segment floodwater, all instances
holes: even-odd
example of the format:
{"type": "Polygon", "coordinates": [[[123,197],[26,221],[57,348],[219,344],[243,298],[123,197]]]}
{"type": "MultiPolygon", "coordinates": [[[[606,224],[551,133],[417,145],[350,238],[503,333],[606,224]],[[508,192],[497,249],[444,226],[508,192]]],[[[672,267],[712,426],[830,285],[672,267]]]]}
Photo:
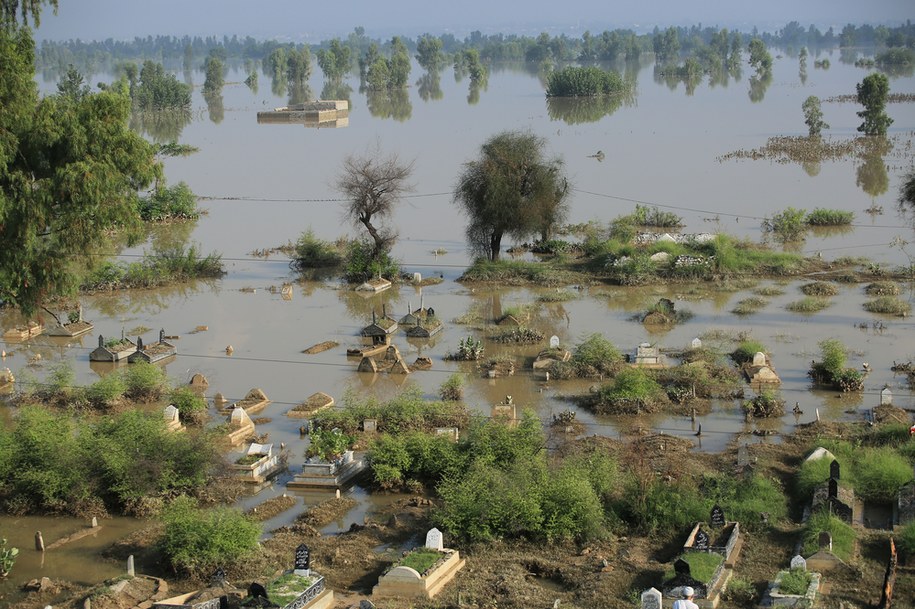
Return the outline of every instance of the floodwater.
{"type": "MultiPolygon", "coordinates": [[[[534,409],[544,421],[570,406],[569,397],[586,393],[594,381],[547,382],[523,367],[512,378],[486,379],[471,364],[446,361],[444,356],[475,330],[451,321],[472,310],[489,320],[507,306],[533,304],[531,324],[570,348],[588,334],[600,332],[626,352],[645,340],[667,348],[682,347],[708,331],[745,332],[767,345],[790,411],[780,420],[746,424],[738,401],[716,401],[710,413],[696,418],[665,415],[617,418],[577,411],[587,433],[616,437],[651,429],[693,439],[698,450],[721,451],[731,442],[777,442],[798,423],[856,418],[879,402],[879,392],[888,384],[899,407],[915,408],[909,385],[889,367],[914,357],[912,318],[889,318],[865,313],[863,286],[844,284],[828,309],[810,316],[788,312],[784,305],[802,297],[797,279],[778,284],[783,290],[758,314],[739,319],[729,311],[752,290],[718,291],[709,286],[676,285],[634,289],[611,287],[571,288],[576,297],[564,303],[537,303],[543,289],[465,286],[455,281],[469,262],[461,218],[449,195],[464,162],[475,157],[485,138],[504,129],[528,129],[547,139],[550,153],[563,157],[573,187],[569,222],[606,221],[633,210],[634,201],[674,207],[686,222],[685,232],[721,231],[759,240],[761,218],[790,206],[836,208],[856,212],[855,230],[839,235],[810,235],[802,250],[829,258],[863,255],[886,265],[907,262],[905,253],[888,245],[896,236],[913,241],[913,229],[894,210],[901,175],[910,167],[915,104],[889,104],[895,148],[882,159],[826,161],[815,167],[760,161],[718,161],[721,154],[764,146],[769,136],[805,134],[801,104],[807,96],[851,95],[867,71],[840,62],[835,52],[828,70],[814,69],[811,55],[805,83],[800,80],[797,58],[777,57],[772,81],[762,96],[751,88],[749,70],[726,84],[701,83],[692,90],[655,81],[651,64],[640,66],[634,98],[597,122],[554,121],[538,74],[519,68],[494,70],[485,89],[475,92],[446,69],[437,81],[427,78],[398,100],[366,99],[354,81],[348,126],[337,129],[257,123],[255,112],[286,104],[286,95],[273,95],[267,76],[256,93],[241,84],[243,72],[230,72],[221,107],[208,106],[195,89],[196,110],[178,140],[201,149],[190,157],[165,160],[169,182],[185,181],[201,196],[207,213],[196,224],[157,229],[157,239],[184,238],[223,255],[228,273],[223,279],[145,291],[83,297],[84,316],[95,324],[94,332],[75,340],[38,337],[25,343],[4,343],[6,365],[21,379],[43,377],[57,360],[71,360],[80,384],[89,384],[112,368],[88,363],[100,333],[108,338],[140,326],[178,336],[178,357],[165,368],[176,385],[200,371],[211,381],[207,393],[239,399],[258,386],[274,401],[258,416],[272,419],[257,430],[288,446],[292,473],[303,461],[304,443],[298,434],[299,420],[287,418],[284,412],[316,391],[328,392],[341,404],[348,392],[389,396],[413,382],[432,398],[451,373],[467,374],[466,402],[483,413],[510,394],[517,405],[534,409]],[[414,163],[414,194],[400,204],[392,221],[401,235],[394,250],[406,271],[445,279],[421,291],[406,284],[367,298],[331,281],[299,281],[282,256],[257,259],[249,253],[295,240],[307,228],[326,240],[359,232],[344,223],[333,182],[347,154],[368,154],[376,148],[414,163]],[[427,341],[394,339],[408,363],[420,355],[433,358],[433,369],[402,376],[357,374],[344,349],[359,342],[358,332],[383,305],[397,319],[422,300],[446,322],[444,331],[427,341]],[[852,348],[851,365],[871,364],[864,394],[844,395],[812,390],[805,373],[821,339],[836,337],[852,348]],[[670,298],[694,317],[666,332],[650,332],[632,317],[662,296],[670,298]],[[313,356],[300,351],[325,340],[337,340],[341,346],[313,356]],[[269,289],[293,282],[291,299],[269,289]],[[873,204],[884,208],[884,214],[872,217],[862,211],[873,204]],[[779,433],[761,437],[749,434],[755,427],[779,433]],[[804,414],[789,414],[795,401],[804,414]],[[601,149],[605,159],[588,158],[601,149]]],[[[23,551],[10,582],[46,575],[93,582],[121,571],[123,566],[100,562],[94,572],[80,556],[98,563],[97,548],[133,526],[129,521],[105,521],[102,534],[49,554],[40,566],[31,538],[35,530],[71,532],[80,526],[74,520],[1,518],[0,531],[23,551]]],[[[830,138],[851,138],[858,123],[856,103],[823,103],[830,138]]],[[[361,505],[325,531],[342,530],[392,499],[350,489],[361,505]]],[[[515,347],[486,343],[486,355],[509,354],[527,363],[542,346],[515,347]]],[[[285,490],[286,475],[240,506],[246,508],[285,490]]],[[[915,77],[891,77],[892,92],[915,91],[915,77]]],[[[0,328],[22,322],[14,312],[1,311],[0,328]]],[[[302,505],[312,505],[330,495],[302,492],[302,505]]],[[[267,522],[268,530],[293,518],[298,508],[267,522]]],[[[315,95],[322,90],[319,72],[310,85],[315,95]]],[[[124,251],[135,256],[151,245],[124,251]]],[[[424,76],[414,65],[413,83],[424,76]]],[[[908,285],[901,298],[913,300],[908,285]]]]}

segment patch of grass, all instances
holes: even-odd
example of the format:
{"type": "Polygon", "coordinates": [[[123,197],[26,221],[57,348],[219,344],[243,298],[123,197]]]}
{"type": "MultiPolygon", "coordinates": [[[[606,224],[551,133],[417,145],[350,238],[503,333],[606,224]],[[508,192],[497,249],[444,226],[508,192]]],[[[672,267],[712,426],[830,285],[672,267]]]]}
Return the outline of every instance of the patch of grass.
{"type": "Polygon", "coordinates": [[[767,305],[768,301],[759,297],[751,297],[738,301],[732,311],[735,315],[744,316],[755,314],[767,305]]]}
{"type": "Polygon", "coordinates": [[[574,282],[575,274],[553,266],[546,262],[535,262],[508,260],[493,261],[477,259],[462,275],[459,281],[479,281],[498,282],[511,285],[534,283],[546,286],[566,285],[574,282]]]}
{"type": "MultiPolygon", "coordinates": [[[[724,557],[719,554],[711,552],[687,552],[677,558],[682,559],[690,565],[690,573],[692,578],[705,583],[710,582],[716,571],[719,566],[724,561],[724,557]]],[[[672,579],[675,575],[672,566],[665,572],[665,581],[672,579]]]]}
{"type": "Polygon", "coordinates": [[[854,213],[850,211],[837,210],[833,209],[816,208],[807,215],[805,221],[808,226],[846,226],[851,224],[854,219],[854,213]]]}
{"type": "Polygon", "coordinates": [[[831,302],[826,298],[808,296],[804,298],[787,304],[786,309],[793,312],[798,313],[810,314],[818,312],[830,306],[831,302]]]}
{"type": "Polygon", "coordinates": [[[766,353],[767,349],[760,341],[750,339],[740,342],[734,351],[730,355],[732,360],[739,365],[753,361],[754,355],[758,352],[766,353]]]}
{"type": "Polygon", "coordinates": [[[864,303],[864,309],[872,313],[878,313],[903,317],[909,314],[911,310],[911,305],[907,302],[900,299],[894,296],[880,296],[864,303]]]}
{"type": "Polygon", "coordinates": [[[578,297],[572,292],[565,289],[557,289],[557,290],[545,293],[538,296],[538,302],[550,303],[557,302],[564,302],[576,299],[578,297]]]}
{"type": "Polygon", "coordinates": [[[855,494],[867,501],[890,503],[894,501],[900,488],[913,479],[913,470],[907,460],[890,447],[856,450],[853,467],[855,494]]]}
{"type": "Polygon", "coordinates": [[[398,562],[396,566],[404,566],[412,568],[422,575],[426,571],[438,561],[443,555],[442,553],[432,549],[426,548],[419,548],[409,553],[398,562]]]}
{"type": "Polygon", "coordinates": [[[831,533],[833,544],[833,553],[843,560],[848,561],[854,550],[855,533],[854,529],[839,518],[825,511],[816,511],[807,521],[803,535],[803,555],[808,556],[819,550],[819,535],[823,530],[831,533]]]}
{"type": "Polygon", "coordinates": [[[763,232],[771,232],[778,241],[783,242],[794,242],[803,240],[806,230],[806,213],[802,210],[791,207],[789,207],[784,210],[775,214],[770,218],[766,218],[762,224],[763,232]]]}
{"type": "Polygon", "coordinates": [[[897,542],[900,548],[909,556],[915,556],[915,520],[903,527],[897,538],[897,542]]]}
{"type": "Polygon", "coordinates": [[[598,403],[595,408],[599,412],[652,412],[666,397],[666,393],[660,385],[643,370],[636,368],[622,370],[612,381],[602,386],[598,393],[598,403]]]}
{"type": "Polygon", "coordinates": [[[805,284],[800,288],[803,294],[810,296],[818,296],[822,297],[835,296],[839,293],[838,287],[834,284],[828,282],[818,281],[805,284]]]}
{"type": "Polygon", "coordinates": [[[269,599],[274,603],[282,607],[296,599],[299,595],[310,587],[314,581],[313,578],[301,576],[294,573],[287,573],[268,583],[266,588],[269,599]]]}
{"type": "Polygon", "coordinates": [[[879,281],[868,284],[865,288],[865,293],[872,296],[895,296],[899,294],[900,290],[898,284],[890,281],[879,281]]]}
{"type": "Polygon", "coordinates": [[[763,286],[754,290],[754,294],[760,296],[764,296],[768,297],[784,295],[785,291],[784,289],[778,286],[774,285],[766,285],[768,286],[763,286]]]}
{"type": "Polygon", "coordinates": [[[779,589],[779,593],[783,594],[798,595],[805,595],[812,580],[809,572],[802,568],[795,568],[786,572],[780,582],[779,589]]]}

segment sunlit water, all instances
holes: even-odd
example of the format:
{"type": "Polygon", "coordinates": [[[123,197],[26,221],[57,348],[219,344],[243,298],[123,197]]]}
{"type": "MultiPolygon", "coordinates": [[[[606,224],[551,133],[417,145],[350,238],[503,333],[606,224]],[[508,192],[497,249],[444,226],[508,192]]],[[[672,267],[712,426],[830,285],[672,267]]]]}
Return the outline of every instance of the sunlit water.
{"type": "MultiPolygon", "coordinates": [[[[23,344],[6,342],[4,362],[21,379],[42,378],[57,360],[71,360],[80,384],[89,384],[110,369],[87,361],[100,333],[109,338],[141,325],[178,336],[178,358],[165,369],[176,384],[186,383],[195,371],[209,378],[208,397],[218,391],[235,400],[260,386],[274,402],[260,415],[273,419],[257,428],[273,442],[288,444],[292,473],[302,464],[304,445],[298,434],[299,420],[286,418],[285,411],[318,390],[342,400],[348,392],[389,396],[413,382],[432,397],[452,372],[467,374],[467,403],[484,414],[507,395],[545,420],[570,406],[568,397],[586,393],[593,382],[547,382],[523,368],[511,378],[485,379],[472,366],[443,359],[471,330],[450,321],[475,307],[491,318],[503,307],[536,302],[539,290],[463,286],[455,281],[469,261],[463,237],[464,222],[449,194],[463,163],[475,157],[484,139],[503,129],[528,129],[546,138],[551,153],[562,157],[574,187],[569,222],[606,221],[633,209],[633,200],[679,208],[688,232],[721,231],[759,240],[761,218],[790,206],[836,208],[856,212],[856,230],[839,236],[809,237],[802,250],[832,258],[843,255],[866,256],[888,265],[907,262],[902,251],[887,246],[894,237],[915,238],[894,207],[901,177],[911,164],[909,147],[915,123],[913,104],[890,104],[891,134],[901,136],[896,150],[884,159],[885,186],[858,185],[859,160],[824,162],[812,176],[800,164],[716,160],[732,150],[762,147],[770,136],[805,134],[801,104],[810,94],[825,98],[851,93],[867,72],[839,62],[835,53],[829,70],[814,69],[811,56],[806,83],[800,83],[797,58],[777,58],[772,82],[759,102],[750,101],[749,70],[725,86],[702,83],[688,96],[682,83],[673,89],[654,80],[651,64],[639,70],[635,101],[596,122],[573,124],[551,119],[538,75],[519,69],[495,70],[475,103],[468,103],[468,81],[456,82],[450,69],[440,75],[441,98],[423,102],[417,85],[408,89],[408,107],[393,108],[403,120],[373,116],[355,81],[348,127],[335,129],[256,123],[256,112],[285,104],[288,98],[271,94],[270,80],[262,75],[257,94],[240,83],[245,76],[236,70],[228,76],[221,121],[215,122],[197,90],[195,115],[178,140],[200,148],[196,155],[165,160],[170,183],[183,180],[209,201],[189,238],[204,250],[223,253],[228,273],[223,279],[157,290],[83,297],[84,315],[96,325],[93,333],[73,341],[40,337],[23,344]],[[335,282],[296,282],[290,301],[267,289],[297,279],[281,256],[256,260],[248,253],[294,240],[309,227],[326,240],[359,232],[345,223],[333,184],[346,154],[365,154],[376,147],[414,163],[413,196],[400,204],[393,220],[401,236],[394,250],[406,271],[445,277],[442,283],[422,290],[405,285],[365,299],[335,282]],[[433,358],[433,369],[403,376],[357,374],[344,352],[383,303],[397,319],[422,299],[446,322],[444,331],[429,341],[394,339],[409,364],[419,355],[433,358]],[[337,340],[341,346],[315,356],[300,351],[324,340],[337,340]],[[874,203],[886,211],[873,219],[862,211],[874,203]],[[40,365],[27,365],[36,353],[43,355],[40,365]],[[197,325],[209,326],[206,332],[190,333],[197,325]],[[602,149],[603,162],[588,157],[602,149]]],[[[879,402],[879,391],[889,384],[897,406],[915,407],[905,378],[892,376],[891,365],[914,357],[911,319],[885,318],[865,313],[863,286],[842,284],[829,309],[814,315],[791,314],[784,305],[802,297],[795,279],[758,314],[740,319],[729,312],[749,292],[721,292],[684,285],[633,290],[611,287],[575,289],[576,299],[559,304],[537,304],[531,324],[570,348],[589,333],[600,332],[626,352],[645,341],[681,348],[707,330],[745,331],[768,346],[790,410],[781,420],[746,424],[738,401],[715,402],[711,413],[696,418],[664,415],[620,419],[577,412],[588,433],[620,437],[648,428],[692,439],[700,450],[721,451],[731,442],[778,442],[778,436],[751,436],[754,427],[784,433],[819,416],[833,420],[857,418],[879,402]],[[837,337],[853,349],[850,365],[871,364],[863,396],[812,390],[806,374],[820,339],[837,337]],[[667,332],[650,333],[632,317],[662,296],[670,298],[694,317],[667,332]],[[789,414],[794,401],[801,403],[803,415],[789,414]]],[[[30,555],[35,527],[75,528],[70,521],[2,519],[3,534],[30,555]]],[[[853,138],[858,122],[856,104],[823,103],[830,138],[853,138]]],[[[33,555],[19,562],[11,582],[42,575],[79,578],[60,567],[63,556],[48,556],[43,566],[33,555]]],[[[344,529],[390,499],[351,489],[361,506],[326,530],[344,529]]],[[[487,355],[508,353],[528,362],[542,346],[518,348],[486,343],[487,355]]],[[[241,506],[246,508],[285,490],[287,475],[241,506]]],[[[915,78],[891,78],[892,92],[914,92],[915,78]]],[[[84,573],[87,581],[114,575],[120,565],[84,573]]],[[[96,544],[80,540],[69,551],[95,556],[96,544]]],[[[0,321],[4,329],[22,321],[15,313],[2,311],[0,321]]],[[[268,528],[289,522],[299,508],[269,521],[268,528]]],[[[304,506],[328,497],[325,493],[303,493],[304,506]]],[[[310,87],[318,95],[323,87],[317,74],[310,87]]],[[[414,65],[413,83],[423,75],[414,65]]]]}

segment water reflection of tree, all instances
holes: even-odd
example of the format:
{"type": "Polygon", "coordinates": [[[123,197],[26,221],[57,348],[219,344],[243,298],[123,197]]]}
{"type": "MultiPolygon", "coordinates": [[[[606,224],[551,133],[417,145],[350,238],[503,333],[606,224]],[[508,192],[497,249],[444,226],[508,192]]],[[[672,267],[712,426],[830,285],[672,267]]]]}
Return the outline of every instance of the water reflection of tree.
{"type": "Polygon", "coordinates": [[[418,92],[421,99],[426,102],[433,100],[439,100],[443,98],[443,93],[441,87],[441,76],[439,71],[427,71],[417,80],[416,84],[418,88],[418,92]]]}
{"type": "Polygon", "coordinates": [[[367,105],[371,115],[377,118],[392,118],[398,121],[403,122],[411,118],[412,112],[412,107],[407,88],[397,88],[390,90],[366,90],[367,105]]]}
{"type": "Polygon", "coordinates": [[[667,66],[660,66],[656,65],[653,74],[654,81],[659,84],[665,84],[671,91],[675,91],[681,82],[685,85],[685,93],[689,96],[693,95],[697,86],[702,80],[702,73],[687,72],[681,73],[677,71],[675,67],[667,66]]]}
{"type": "Polygon", "coordinates": [[[888,77],[895,78],[900,78],[904,77],[909,78],[915,75],[915,64],[908,63],[906,64],[881,64],[879,67],[880,71],[885,73],[888,77]]]}
{"type": "Polygon", "coordinates": [[[283,96],[287,90],[288,81],[284,72],[271,73],[271,91],[274,96],[279,97],[283,96]]]}
{"type": "Polygon", "coordinates": [[[801,165],[804,170],[810,177],[814,177],[820,174],[821,168],[821,163],[818,161],[802,161],[801,165]]]}
{"type": "Polygon", "coordinates": [[[224,118],[224,105],[223,96],[220,89],[205,95],[204,98],[207,104],[208,114],[209,118],[213,123],[217,124],[221,123],[224,118]]]}
{"type": "Polygon", "coordinates": [[[178,299],[189,299],[196,295],[205,291],[218,292],[219,281],[213,280],[192,280],[192,281],[146,290],[119,290],[95,295],[92,299],[90,304],[96,308],[102,316],[116,319],[125,316],[141,315],[155,316],[168,309],[178,299]]]}
{"type": "Polygon", "coordinates": [[[399,302],[400,298],[398,286],[396,284],[390,288],[378,293],[359,292],[348,286],[338,290],[338,298],[342,301],[349,316],[354,319],[359,329],[371,324],[373,310],[379,317],[386,308],[388,316],[397,319],[406,313],[405,311],[396,312],[395,305],[399,302]]]}
{"type": "Polygon", "coordinates": [[[345,100],[349,101],[352,93],[352,87],[341,79],[333,79],[325,81],[325,82],[321,92],[321,99],[328,100],[345,100]]]}
{"type": "Polygon", "coordinates": [[[175,110],[143,111],[136,111],[131,114],[129,121],[129,125],[132,130],[148,136],[156,143],[165,143],[178,141],[184,128],[191,120],[191,113],[186,110],[175,110]]]}
{"type": "Polygon", "coordinates": [[[149,225],[148,230],[148,236],[152,249],[156,251],[174,250],[180,247],[186,246],[190,242],[190,237],[197,225],[197,220],[184,220],[174,222],[154,224],[149,225]]]}
{"type": "Polygon", "coordinates": [[[546,99],[548,114],[551,120],[560,120],[570,125],[596,122],[607,116],[611,115],[623,105],[625,97],[617,95],[612,96],[602,96],[586,98],[568,98],[550,97],[546,99]]]}
{"type": "Polygon", "coordinates": [[[882,155],[877,152],[873,152],[866,155],[862,164],[857,167],[856,174],[856,185],[858,186],[873,199],[883,194],[888,190],[889,182],[888,172],[882,155]]]}
{"type": "Polygon", "coordinates": [[[306,81],[302,80],[293,80],[288,83],[288,105],[302,104],[312,99],[313,95],[311,90],[306,81]]]}
{"type": "Polygon", "coordinates": [[[750,84],[749,93],[749,98],[753,103],[757,103],[763,101],[766,92],[772,81],[772,76],[771,71],[765,71],[761,74],[752,75],[749,80],[750,84]]]}

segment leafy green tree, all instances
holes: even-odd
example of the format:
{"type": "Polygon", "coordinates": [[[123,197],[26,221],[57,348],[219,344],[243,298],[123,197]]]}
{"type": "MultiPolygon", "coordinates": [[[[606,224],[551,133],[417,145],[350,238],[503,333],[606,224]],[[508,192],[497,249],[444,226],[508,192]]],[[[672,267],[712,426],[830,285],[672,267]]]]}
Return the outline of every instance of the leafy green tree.
{"type": "Polygon", "coordinates": [[[56,15],[58,4],[58,0],[0,0],[0,27],[11,25],[15,25],[20,15],[22,19],[23,25],[27,25],[29,16],[36,27],[40,25],[40,18],[43,5],[47,4],[51,6],[56,15]]]}
{"type": "Polygon", "coordinates": [[[515,131],[505,131],[489,138],[482,146],[480,158],[465,164],[463,172],[459,175],[454,199],[468,216],[469,222],[466,232],[471,248],[477,253],[494,261],[499,259],[502,237],[507,234],[519,240],[538,233],[543,241],[549,240],[553,228],[561,222],[567,212],[566,201],[570,185],[563,171],[562,162],[559,158],[547,159],[544,155],[545,140],[531,133],[515,131]]]}
{"type": "Polygon", "coordinates": [[[371,260],[379,260],[389,252],[396,238],[396,233],[391,229],[375,225],[380,220],[384,220],[392,215],[397,202],[413,188],[408,182],[412,173],[413,163],[402,163],[396,154],[383,155],[379,149],[364,156],[349,155],[344,160],[343,167],[336,181],[337,190],[345,197],[345,216],[355,224],[363,226],[369,234],[374,245],[371,255],[371,260]]]}
{"type": "Polygon", "coordinates": [[[555,70],[549,74],[546,93],[548,97],[560,96],[565,97],[582,97],[617,94],[623,92],[627,88],[622,78],[617,72],[604,70],[594,66],[582,67],[568,66],[560,70],[555,70]]]}
{"type": "Polygon", "coordinates": [[[882,136],[886,135],[888,127],[893,123],[893,119],[888,116],[885,111],[887,98],[889,91],[889,80],[885,74],[874,73],[864,78],[857,86],[857,101],[864,106],[864,110],[856,114],[865,121],[856,129],[868,136],[882,136]]]}
{"type": "Polygon", "coordinates": [[[828,129],[829,125],[823,120],[823,114],[821,108],[821,103],[819,98],[815,96],[809,96],[802,105],[802,109],[804,113],[805,123],[808,127],[809,131],[810,138],[820,137],[822,129],[828,129]]]}
{"type": "Polygon", "coordinates": [[[71,64],[63,78],[58,83],[58,94],[77,102],[90,93],[90,87],[85,84],[85,80],[82,74],[71,64]]]}
{"type": "Polygon", "coordinates": [[[189,111],[191,104],[191,87],[184,83],[178,81],[173,74],[166,73],[162,64],[146,60],[139,72],[139,81],[130,88],[131,97],[136,108],[143,111],[176,110],[189,111]]]}
{"type": "Polygon", "coordinates": [[[317,62],[327,80],[340,80],[349,71],[352,64],[352,48],[346,45],[339,39],[332,39],[327,49],[319,49],[316,54],[317,62]]]}
{"type": "Polygon", "coordinates": [[[288,80],[292,83],[303,83],[307,81],[311,74],[311,56],[309,48],[306,44],[300,49],[291,49],[286,56],[286,67],[288,80]]]}
{"type": "Polygon", "coordinates": [[[212,95],[220,92],[224,84],[224,64],[222,59],[216,54],[211,51],[205,60],[204,64],[205,80],[203,88],[205,95],[212,95]]]}
{"type": "Polygon", "coordinates": [[[181,496],[170,503],[163,515],[164,531],[159,545],[166,559],[175,571],[193,575],[208,574],[216,568],[232,563],[256,550],[263,527],[235,509],[222,507],[210,509],[199,509],[195,500],[185,496],[181,496]]]}
{"type": "Polygon", "coordinates": [[[669,61],[676,60],[678,54],[680,50],[680,42],[678,36],[677,29],[673,27],[669,27],[663,34],[659,33],[655,34],[652,41],[653,47],[658,63],[664,63],[669,61]]]}
{"type": "Polygon", "coordinates": [[[429,34],[425,34],[418,39],[417,44],[417,51],[416,58],[418,63],[424,70],[432,72],[440,70],[443,67],[445,59],[443,51],[443,43],[441,38],[433,36],[429,34]]]}
{"type": "Polygon", "coordinates": [[[757,74],[763,74],[771,71],[773,60],[771,55],[767,49],[765,43],[759,38],[753,38],[748,45],[749,60],[749,64],[756,70],[757,74]]]}
{"type": "Polygon", "coordinates": [[[33,78],[34,45],[28,28],[0,27],[0,65],[4,66],[0,89],[0,217],[0,298],[21,307],[29,315],[49,297],[74,290],[76,279],[70,269],[73,257],[85,251],[112,228],[138,225],[135,203],[138,189],[145,188],[161,173],[152,146],[126,127],[131,105],[126,93],[105,91],[76,98],[49,96],[39,101],[33,78]]]}

